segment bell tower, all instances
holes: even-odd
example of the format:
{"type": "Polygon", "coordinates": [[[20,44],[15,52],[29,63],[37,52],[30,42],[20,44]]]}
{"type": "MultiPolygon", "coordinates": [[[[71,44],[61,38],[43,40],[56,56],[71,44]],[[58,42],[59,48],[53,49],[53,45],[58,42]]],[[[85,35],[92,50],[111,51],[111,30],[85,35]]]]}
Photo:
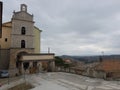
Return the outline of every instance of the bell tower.
{"type": "Polygon", "coordinates": [[[11,41],[11,48],[18,48],[20,49],[25,48],[27,49],[34,48],[34,40],[33,42],[34,36],[33,32],[34,26],[33,15],[30,15],[27,11],[27,6],[25,4],[21,4],[21,5],[20,9],[21,8],[19,12],[13,12],[12,21],[12,26],[11,41]]]}
{"type": "Polygon", "coordinates": [[[17,69],[16,61],[17,62],[19,62],[18,57],[18,53],[24,52],[26,53],[30,53],[34,52],[34,33],[33,29],[34,31],[34,26],[33,15],[29,14],[27,11],[27,5],[23,4],[21,4],[20,9],[20,11],[16,12],[14,10],[13,15],[11,20],[12,22],[12,26],[11,39],[10,54],[10,63],[9,67],[10,67],[12,71],[13,67],[15,70],[15,68],[17,69]]]}
{"type": "Polygon", "coordinates": [[[21,4],[21,11],[27,12],[27,6],[25,4],[21,4]]]}

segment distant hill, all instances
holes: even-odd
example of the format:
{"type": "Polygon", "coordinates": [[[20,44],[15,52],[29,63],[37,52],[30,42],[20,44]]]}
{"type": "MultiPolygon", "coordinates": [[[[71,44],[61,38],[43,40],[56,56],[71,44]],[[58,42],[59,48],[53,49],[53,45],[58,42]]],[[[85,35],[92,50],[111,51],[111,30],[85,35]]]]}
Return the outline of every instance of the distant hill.
{"type": "Polygon", "coordinates": [[[111,55],[97,56],[75,56],[65,55],[61,55],[63,56],[59,56],[63,59],[69,59],[74,60],[81,61],[85,63],[89,63],[101,61],[99,60],[103,59],[116,59],[114,58],[120,59],[120,55],[111,55]]]}

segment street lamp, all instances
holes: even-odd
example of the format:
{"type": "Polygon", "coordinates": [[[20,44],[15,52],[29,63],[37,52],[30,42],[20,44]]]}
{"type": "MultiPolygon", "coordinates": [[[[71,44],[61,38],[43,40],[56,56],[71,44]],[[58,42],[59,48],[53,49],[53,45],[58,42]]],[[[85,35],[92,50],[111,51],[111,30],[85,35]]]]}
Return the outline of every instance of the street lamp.
{"type": "Polygon", "coordinates": [[[8,72],[8,85],[10,82],[10,78],[9,69],[8,72]]]}
{"type": "Polygon", "coordinates": [[[100,52],[102,53],[102,56],[104,56],[104,51],[100,52]]]}
{"type": "Polygon", "coordinates": [[[104,55],[104,51],[102,51],[101,54],[102,54],[100,58],[100,62],[104,61],[103,60],[104,55]]]}
{"type": "Polygon", "coordinates": [[[1,59],[1,44],[0,46],[0,61],[1,59]]]}

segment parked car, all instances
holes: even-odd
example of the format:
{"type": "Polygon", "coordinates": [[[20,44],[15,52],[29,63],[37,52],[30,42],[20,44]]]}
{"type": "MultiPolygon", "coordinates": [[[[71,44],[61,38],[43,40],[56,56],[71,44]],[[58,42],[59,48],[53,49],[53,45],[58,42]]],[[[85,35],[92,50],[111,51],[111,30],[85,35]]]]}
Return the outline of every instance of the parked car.
{"type": "Polygon", "coordinates": [[[9,75],[8,70],[1,70],[0,73],[0,77],[2,78],[10,76],[9,75]]]}

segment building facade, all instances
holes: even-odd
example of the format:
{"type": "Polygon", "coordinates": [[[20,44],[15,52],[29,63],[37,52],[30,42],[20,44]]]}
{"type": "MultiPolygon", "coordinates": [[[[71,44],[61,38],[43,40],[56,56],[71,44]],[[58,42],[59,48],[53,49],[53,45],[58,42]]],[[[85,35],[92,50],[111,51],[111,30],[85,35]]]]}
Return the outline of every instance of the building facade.
{"type": "Polygon", "coordinates": [[[29,14],[27,11],[27,5],[23,4],[21,4],[20,9],[20,11],[16,12],[14,11],[10,22],[7,22],[2,25],[2,38],[0,38],[0,63],[2,64],[0,68],[1,69],[9,69],[10,73],[13,74],[21,74],[25,72],[25,71],[32,72],[37,71],[42,67],[42,63],[44,62],[48,63],[49,61],[49,67],[52,62],[53,67],[54,65],[54,54],[52,53],[41,54],[40,51],[40,36],[42,31],[34,25],[35,22],[33,20],[33,15],[29,14]]]}

